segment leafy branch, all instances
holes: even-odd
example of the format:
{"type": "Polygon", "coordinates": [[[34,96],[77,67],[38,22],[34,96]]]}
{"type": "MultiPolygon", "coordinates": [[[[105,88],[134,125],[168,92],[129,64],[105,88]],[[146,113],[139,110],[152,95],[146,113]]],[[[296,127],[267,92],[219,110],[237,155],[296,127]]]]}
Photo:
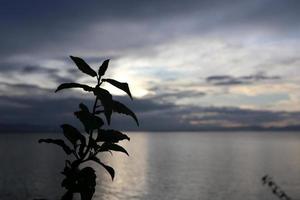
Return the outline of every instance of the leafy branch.
{"type": "Polygon", "coordinates": [[[91,86],[79,83],[64,83],[58,86],[55,92],[67,89],[79,88],[95,96],[94,104],[91,110],[83,103],[79,103],[79,110],[74,112],[74,114],[82,124],[84,128],[84,132],[82,133],[76,128],[69,124],[62,124],[61,126],[64,136],[68,140],[56,139],[40,139],[38,143],[51,143],[60,146],[68,156],[73,154],[74,158],[72,161],[67,159],[65,162],[65,167],[62,173],[65,177],[61,185],[68,190],[63,196],[61,200],[72,200],[74,193],[80,193],[82,200],[91,200],[94,193],[95,192],[96,180],[95,170],[91,167],[80,168],[81,164],[91,160],[103,167],[110,175],[113,181],[115,174],[114,168],[102,162],[97,156],[100,152],[113,152],[111,151],[121,152],[129,155],[125,149],[117,143],[123,140],[130,140],[130,138],[125,134],[117,130],[111,129],[103,129],[102,127],[106,120],[107,125],[110,125],[112,112],[113,113],[125,114],[133,118],[137,125],[139,125],[138,119],[133,111],[132,111],[125,105],[120,102],[113,100],[113,97],[109,91],[101,87],[102,83],[106,82],[123,91],[132,99],[132,96],[128,84],[123,82],[108,78],[103,78],[107,69],[109,64],[109,60],[105,60],[99,68],[98,73],[91,68],[82,58],[71,56],[70,57],[76,65],[79,70],[89,76],[96,78],[97,82],[96,86],[91,86]]]}

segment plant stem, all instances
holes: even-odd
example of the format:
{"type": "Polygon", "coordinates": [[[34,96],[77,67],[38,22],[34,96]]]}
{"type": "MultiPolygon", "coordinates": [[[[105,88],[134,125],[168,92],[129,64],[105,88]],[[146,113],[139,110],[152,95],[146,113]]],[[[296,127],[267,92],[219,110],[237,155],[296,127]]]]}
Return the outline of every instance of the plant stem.
{"type": "Polygon", "coordinates": [[[79,159],[79,157],[76,152],[76,150],[75,150],[71,153],[76,157],[74,158],[79,159]]]}
{"type": "MultiPolygon", "coordinates": [[[[81,159],[81,162],[79,163],[82,163],[88,160],[84,159],[87,155],[89,152],[91,148],[91,141],[93,138],[92,139],[93,133],[93,131],[95,130],[91,129],[89,135],[89,139],[86,151],[85,152],[81,159]]],[[[95,116],[97,105],[98,99],[97,95],[96,98],[94,102],[93,108],[92,115],[95,116]]],[[[100,86],[101,85],[103,81],[100,82],[100,77],[97,76],[97,86],[100,86]]]]}

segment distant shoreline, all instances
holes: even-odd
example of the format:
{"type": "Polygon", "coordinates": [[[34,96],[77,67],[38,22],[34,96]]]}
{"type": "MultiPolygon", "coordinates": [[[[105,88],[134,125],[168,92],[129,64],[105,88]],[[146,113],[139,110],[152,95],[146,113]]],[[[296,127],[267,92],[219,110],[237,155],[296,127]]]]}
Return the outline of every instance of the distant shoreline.
{"type": "MultiPolygon", "coordinates": [[[[160,129],[138,129],[140,130],[134,129],[125,129],[124,132],[300,132],[300,126],[290,126],[286,127],[267,127],[269,128],[261,127],[241,127],[229,128],[217,127],[213,127],[193,128],[191,129],[184,127],[182,129],[170,130],[162,128],[160,129]]],[[[41,126],[21,125],[0,125],[0,134],[15,133],[57,133],[61,132],[61,130],[58,125],[58,127],[57,128],[41,126]]]]}

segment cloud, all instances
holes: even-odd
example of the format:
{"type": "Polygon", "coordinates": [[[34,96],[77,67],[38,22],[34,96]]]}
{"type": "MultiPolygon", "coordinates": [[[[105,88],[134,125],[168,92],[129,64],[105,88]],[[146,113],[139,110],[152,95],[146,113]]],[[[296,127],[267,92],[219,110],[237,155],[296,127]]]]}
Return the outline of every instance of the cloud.
{"type": "MultiPolygon", "coordinates": [[[[0,85],[12,86],[15,85],[34,85],[38,87],[41,87],[50,89],[55,88],[57,84],[65,82],[73,82],[81,78],[82,74],[78,73],[74,73],[74,72],[67,68],[61,68],[63,69],[46,67],[42,65],[22,65],[10,63],[2,63],[0,70],[1,74],[0,75],[0,85]]],[[[15,91],[20,88],[14,88],[14,92],[15,91]]]]}
{"type": "MultiPolygon", "coordinates": [[[[238,126],[275,124],[280,121],[284,124],[293,124],[293,118],[298,119],[296,115],[286,116],[283,111],[273,112],[264,109],[297,111],[300,99],[298,87],[294,87],[299,84],[299,59],[300,2],[291,0],[269,0],[239,1],[231,0],[217,1],[200,0],[132,1],[128,3],[118,3],[111,1],[91,1],[83,3],[79,1],[66,2],[58,1],[44,2],[33,0],[23,2],[11,0],[4,3],[0,10],[0,26],[5,27],[0,34],[0,105],[4,122],[48,123],[52,126],[77,107],[77,102],[85,99],[82,93],[64,93],[65,97],[52,97],[53,90],[62,82],[89,82],[84,76],[78,72],[68,55],[82,56],[95,70],[105,58],[113,58],[107,75],[118,80],[129,82],[133,95],[140,98],[134,103],[120,97],[135,108],[144,123],[141,128],[145,130],[152,130],[161,128],[165,130],[189,130],[209,126],[238,126]],[[251,119],[260,119],[264,124],[254,123],[251,119]],[[201,112],[206,113],[205,117],[199,118],[201,112]],[[255,111],[244,109],[245,107],[256,109],[255,111]]],[[[122,124],[117,117],[116,121],[121,126],[122,124]]]]}
{"type": "Polygon", "coordinates": [[[247,84],[251,84],[256,83],[262,81],[277,80],[281,78],[278,76],[267,76],[262,73],[258,74],[246,76],[243,76],[237,77],[226,75],[210,76],[206,78],[206,82],[211,83],[215,85],[234,85],[247,84]]]}
{"type": "MultiPolygon", "coordinates": [[[[126,115],[113,114],[112,125],[115,128],[128,130],[151,131],[180,131],[203,130],[213,130],[231,128],[271,127],[278,126],[283,127],[293,125],[299,125],[300,117],[300,112],[275,112],[269,111],[244,109],[233,107],[209,107],[185,105],[177,105],[173,103],[160,101],[156,98],[138,99],[131,101],[128,97],[122,96],[117,96],[116,99],[124,103],[136,113],[140,122],[140,127],[137,128],[133,120],[126,115]]],[[[71,123],[82,129],[82,126],[73,114],[78,108],[78,104],[82,102],[89,106],[93,106],[93,100],[92,95],[81,95],[73,96],[67,95],[67,93],[54,95],[52,91],[34,86],[26,85],[14,85],[9,88],[15,88],[24,89],[28,94],[5,96],[2,94],[0,98],[0,124],[4,127],[11,127],[4,131],[23,131],[20,127],[24,126],[26,130],[37,129],[32,131],[41,131],[44,126],[46,130],[59,131],[60,123],[71,123]],[[35,96],[31,94],[35,91],[35,96]]]]}
{"type": "Polygon", "coordinates": [[[196,98],[200,98],[206,95],[206,93],[202,91],[195,90],[189,89],[175,88],[170,85],[163,85],[160,87],[155,87],[149,88],[149,94],[144,96],[143,98],[146,99],[150,99],[153,101],[162,102],[166,103],[167,102],[171,102],[174,104],[180,104],[181,102],[182,101],[186,99],[191,99],[191,98],[195,99],[196,98]]]}
{"type": "Polygon", "coordinates": [[[15,97],[17,99],[21,97],[26,97],[31,96],[35,98],[37,98],[40,96],[45,96],[43,95],[49,96],[51,90],[49,89],[42,88],[36,85],[30,84],[14,84],[3,82],[1,82],[0,85],[0,90],[1,100],[4,100],[5,97],[9,97],[13,98],[15,97]]]}
{"type": "Polygon", "coordinates": [[[2,59],[13,54],[37,54],[45,56],[54,55],[58,56],[66,53],[77,52],[85,52],[88,56],[91,51],[95,54],[120,51],[131,48],[142,47],[146,45],[156,45],[176,37],[183,37],[205,33],[214,34],[229,32],[227,35],[237,36],[242,29],[251,34],[258,29],[267,33],[276,32],[286,32],[294,29],[298,30],[299,24],[299,2],[291,0],[283,1],[278,0],[242,1],[226,0],[222,1],[190,0],[183,2],[179,0],[155,1],[135,1],[128,3],[118,3],[110,1],[91,1],[83,3],[79,1],[66,2],[54,1],[47,3],[34,0],[29,0],[25,3],[17,1],[7,1],[1,9],[1,26],[6,28],[1,33],[0,41],[2,45],[0,49],[2,59]]]}

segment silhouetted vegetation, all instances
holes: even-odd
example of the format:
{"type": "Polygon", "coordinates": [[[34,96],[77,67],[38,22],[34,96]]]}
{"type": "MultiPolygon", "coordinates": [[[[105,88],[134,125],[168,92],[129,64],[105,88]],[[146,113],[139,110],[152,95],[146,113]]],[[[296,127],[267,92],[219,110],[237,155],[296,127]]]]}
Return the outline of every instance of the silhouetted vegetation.
{"type": "Polygon", "coordinates": [[[280,199],[283,200],[292,200],[292,198],[291,198],[287,195],[285,191],[284,191],[273,181],[272,177],[268,176],[270,175],[266,175],[262,177],[262,184],[267,186],[271,189],[272,193],[280,199]]]}
{"type": "Polygon", "coordinates": [[[84,129],[84,133],[82,133],[76,128],[69,124],[62,124],[61,127],[66,140],[58,139],[40,139],[39,142],[51,143],[60,146],[67,155],[73,155],[73,160],[69,159],[65,160],[65,166],[62,173],[65,177],[62,182],[61,186],[67,189],[66,193],[63,195],[62,200],[72,200],[74,193],[80,193],[81,199],[84,200],[90,200],[95,192],[96,180],[95,170],[90,166],[82,168],[82,164],[88,161],[92,161],[102,166],[110,175],[112,179],[114,179],[115,173],[114,169],[110,166],[102,162],[97,156],[100,152],[108,152],[115,151],[122,152],[128,155],[127,151],[121,146],[116,143],[122,140],[130,140],[130,138],[125,134],[117,130],[111,129],[104,129],[102,128],[105,123],[104,119],[105,117],[107,125],[110,125],[111,117],[112,113],[119,113],[127,115],[133,118],[138,126],[139,124],[136,115],[126,106],[120,102],[114,100],[109,91],[101,88],[102,83],[106,82],[126,92],[131,99],[132,99],[128,84],[111,79],[106,79],[102,77],[108,68],[109,60],[105,60],[99,68],[97,74],[82,58],[70,56],[80,71],[94,78],[97,80],[97,84],[93,86],[77,83],[64,83],[58,86],[55,92],[65,89],[76,88],[80,88],[87,92],[92,93],[95,97],[95,101],[91,110],[83,103],[79,103],[79,110],[73,113],[79,119],[82,124],[84,129]]]}

